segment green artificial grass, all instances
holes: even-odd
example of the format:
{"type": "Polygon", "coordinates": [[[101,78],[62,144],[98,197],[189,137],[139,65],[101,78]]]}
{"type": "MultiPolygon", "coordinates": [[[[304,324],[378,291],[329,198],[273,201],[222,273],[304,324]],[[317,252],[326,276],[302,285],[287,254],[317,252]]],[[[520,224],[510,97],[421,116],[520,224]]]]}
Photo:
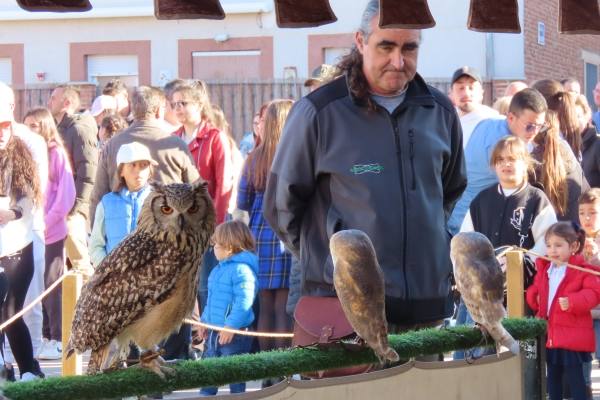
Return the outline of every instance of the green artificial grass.
{"type": "MultiPolygon", "coordinates": [[[[43,400],[98,399],[115,398],[209,386],[219,386],[229,383],[249,381],[273,377],[286,376],[298,373],[376,362],[376,357],[370,349],[351,351],[344,349],[339,345],[325,349],[303,348],[266,352],[255,354],[209,359],[201,361],[183,361],[172,366],[176,373],[164,380],[149,371],[133,368],[91,376],[78,376],[54,378],[21,383],[7,383],[3,389],[3,395],[12,400],[43,400]]],[[[427,329],[389,336],[390,345],[396,350],[402,359],[406,359],[421,355],[445,353],[454,350],[471,348],[493,343],[484,339],[478,329],[463,326],[445,329],[427,329]]],[[[535,338],[545,333],[546,321],[528,318],[526,319],[506,319],[502,323],[515,339],[522,340],[535,338]]]]}

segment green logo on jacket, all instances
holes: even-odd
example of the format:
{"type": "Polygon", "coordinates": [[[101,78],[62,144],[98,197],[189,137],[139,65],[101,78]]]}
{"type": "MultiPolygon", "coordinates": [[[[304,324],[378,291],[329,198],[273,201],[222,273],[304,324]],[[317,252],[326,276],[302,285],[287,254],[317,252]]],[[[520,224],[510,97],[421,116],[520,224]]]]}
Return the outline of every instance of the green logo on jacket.
{"type": "Polygon", "coordinates": [[[371,164],[355,164],[350,170],[351,174],[359,175],[367,173],[379,174],[384,171],[384,167],[381,164],[377,163],[373,163],[371,164]]]}

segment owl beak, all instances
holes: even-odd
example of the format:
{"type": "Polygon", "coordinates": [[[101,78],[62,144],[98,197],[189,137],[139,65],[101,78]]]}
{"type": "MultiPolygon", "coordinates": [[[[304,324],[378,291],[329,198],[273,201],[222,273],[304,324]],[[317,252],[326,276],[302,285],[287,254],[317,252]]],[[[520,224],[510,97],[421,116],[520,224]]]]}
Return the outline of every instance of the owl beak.
{"type": "Polygon", "coordinates": [[[183,215],[179,215],[178,218],[178,225],[181,231],[182,229],[183,231],[184,219],[183,215]]]}

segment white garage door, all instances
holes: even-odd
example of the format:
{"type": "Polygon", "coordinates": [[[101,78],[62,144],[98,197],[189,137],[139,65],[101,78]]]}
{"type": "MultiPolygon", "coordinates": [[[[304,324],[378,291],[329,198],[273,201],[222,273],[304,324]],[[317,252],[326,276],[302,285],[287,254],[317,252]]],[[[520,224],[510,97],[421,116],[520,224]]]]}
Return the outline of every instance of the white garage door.
{"type": "Polygon", "coordinates": [[[105,83],[111,79],[116,78],[120,79],[129,87],[133,87],[138,86],[138,57],[135,55],[91,55],[87,57],[88,81],[99,85],[99,87],[103,87],[105,83]]]}
{"type": "Polygon", "coordinates": [[[12,63],[10,58],[0,58],[0,81],[10,85],[12,84],[12,63]]]}

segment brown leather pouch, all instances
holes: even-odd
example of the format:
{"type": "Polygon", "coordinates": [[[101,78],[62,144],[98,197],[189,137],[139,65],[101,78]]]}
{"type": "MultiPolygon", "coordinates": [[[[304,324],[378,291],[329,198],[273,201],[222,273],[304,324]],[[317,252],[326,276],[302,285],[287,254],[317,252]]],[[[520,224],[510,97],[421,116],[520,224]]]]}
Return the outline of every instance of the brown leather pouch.
{"type": "MultiPolygon", "coordinates": [[[[321,297],[303,296],[298,301],[294,314],[294,336],[292,342],[293,346],[308,346],[313,345],[326,347],[328,343],[338,342],[342,339],[351,339],[357,335],[346,318],[338,298],[334,297],[321,297]]],[[[372,364],[365,364],[356,366],[307,373],[303,373],[304,376],[317,379],[359,374],[367,372],[372,369],[372,364]]]]}

